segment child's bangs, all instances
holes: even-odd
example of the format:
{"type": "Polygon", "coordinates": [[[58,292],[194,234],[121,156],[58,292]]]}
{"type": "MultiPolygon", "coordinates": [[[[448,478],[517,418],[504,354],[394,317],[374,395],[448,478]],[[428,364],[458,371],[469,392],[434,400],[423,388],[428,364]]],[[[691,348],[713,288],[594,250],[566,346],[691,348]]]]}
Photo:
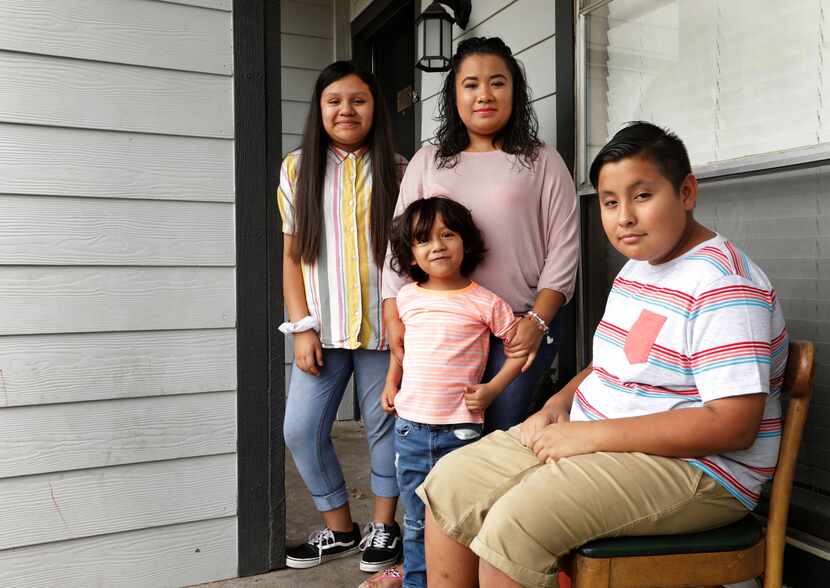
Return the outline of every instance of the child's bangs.
{"type": "Polygon", "coordinates": [[[432,201],[422,201],[426,204],[418,210],[413,216],[411,232],[413,242],[421,242],[428,241],[437,212],[436,207],[432,201]]]}

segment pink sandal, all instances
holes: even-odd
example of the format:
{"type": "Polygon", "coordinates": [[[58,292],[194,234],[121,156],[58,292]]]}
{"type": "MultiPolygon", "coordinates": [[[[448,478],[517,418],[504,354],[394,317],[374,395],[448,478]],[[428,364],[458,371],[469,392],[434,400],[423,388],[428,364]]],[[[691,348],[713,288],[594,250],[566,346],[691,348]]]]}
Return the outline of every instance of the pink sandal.
{"type": "Polygon", "coordinates": [[[399,565],[393,567],[387,568],[371,577],[367,580],[360,584],[358,588],[400,588],[403,583],[402,567],[399,565]]]}

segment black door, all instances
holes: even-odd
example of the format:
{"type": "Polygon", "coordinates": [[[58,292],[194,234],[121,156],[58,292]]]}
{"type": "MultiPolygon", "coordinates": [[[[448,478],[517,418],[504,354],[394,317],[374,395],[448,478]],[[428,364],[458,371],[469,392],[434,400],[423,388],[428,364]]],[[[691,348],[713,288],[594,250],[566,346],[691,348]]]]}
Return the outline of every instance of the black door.
{"type": "Polygon", "coordinates": [[[397,0],[392,2],[374,2],[353,24],[353,40],[355,61],[363,67],[372,71],[378,77],[392,120],[392,126],[398,152],[408,159],[418,148],[415,110],[414,106],[415,88],[414,2],[397,0]]]}

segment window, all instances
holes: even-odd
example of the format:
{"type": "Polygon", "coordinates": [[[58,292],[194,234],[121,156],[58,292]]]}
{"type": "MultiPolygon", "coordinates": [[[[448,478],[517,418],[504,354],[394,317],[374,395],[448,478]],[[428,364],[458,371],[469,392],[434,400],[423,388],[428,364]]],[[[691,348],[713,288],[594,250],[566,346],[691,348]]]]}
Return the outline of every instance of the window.
{"type": "Polygon", "coordinates": [[[628,120],[647,120],[674,130],[687,144],[694,169],[699,176],[726,174],[739,171],[830,159],[830,0],[612,0],[583,2],[578,25],[579,140],[579,183],[586,181],[586,170],[599,148],[628,120]]]}

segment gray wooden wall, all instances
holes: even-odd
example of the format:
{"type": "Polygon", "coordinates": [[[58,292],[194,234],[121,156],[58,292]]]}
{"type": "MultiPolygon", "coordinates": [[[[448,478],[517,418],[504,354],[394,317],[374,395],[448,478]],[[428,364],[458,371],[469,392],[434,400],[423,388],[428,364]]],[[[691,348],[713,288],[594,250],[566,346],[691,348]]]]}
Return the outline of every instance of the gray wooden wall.
{"type": "Polygon", "coordinates": [[[4,0],[0,5],[0,586],[176,586],[236,575],[236,407],[233,58],[231,0],[4,0]]]}
{"type": "Polygon", "coordinates": [[[281,0],[282,131],[282,149],[284,154],[300,146],[304,125],[314,84],[320,71],[334,60],[333,0],[281,0]]]}
{"type": "MultiPolygon", "coordinates": [[[[462,39],[474,36],[497,36],[502,38],[525,68],[532,93],[532,99],[540,124],[540,136],[548,144],[555,145],[556,116],[555,41],[555,4],[550,0],[473,0],[470,19],[466,30],[462,30],[456,25],[453,29],[453,50],[462,39]]],[[[421,109],[421,140],[426,143],[431,140],[437,127],[438,95],[445,75],[440,73],[423,73],[420,94],[422,101],[419,105],[421,109]]],[[[432,0],[421,0],[422,11],[430,4],[432,0]]]]}

